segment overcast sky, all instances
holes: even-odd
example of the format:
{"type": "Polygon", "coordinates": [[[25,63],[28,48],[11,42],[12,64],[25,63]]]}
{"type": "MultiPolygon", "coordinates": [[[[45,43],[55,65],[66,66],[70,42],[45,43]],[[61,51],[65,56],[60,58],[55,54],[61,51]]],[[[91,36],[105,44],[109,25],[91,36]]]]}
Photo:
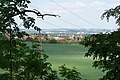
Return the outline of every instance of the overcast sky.
{"type": "Polygon", "coordinates": [[[58,16],[57,18],[48,16],[45,17],[45,20],[41,20],[40,18],[36,18],[36,16],[35,15],[36,21],[36,25],[40,27],[41,29],[45,29],[62,28],[68,28],[66,29],[76,28],[80,29],[81,28],[92,28],[107,29],[105,28],[112,29],[116,29],[118,26],[115,25],[115,20],[111,18],[110,22],[107,22],[106,19],[102,20],[100,18],[104,11],[108,9],[113,8],[118,5],[120,4],[120,1],[118,0],[31,0],[30,8],[34,9],[38,9],[41,13],[45,13],[56,14],[62,16],[59,18],[58,16]]]}

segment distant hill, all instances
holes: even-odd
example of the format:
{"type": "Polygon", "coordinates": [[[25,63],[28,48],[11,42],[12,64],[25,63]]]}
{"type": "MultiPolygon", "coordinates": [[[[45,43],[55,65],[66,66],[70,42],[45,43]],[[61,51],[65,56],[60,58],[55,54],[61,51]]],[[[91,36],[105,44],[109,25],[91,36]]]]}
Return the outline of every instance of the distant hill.
{"type": "Polygon", "coordinates": [[[52,30],[47,29],[43,29],[42,32],[45,33],[70,33],[71,35],[71,33],[75,34],[78,33],[91,34],[97,33],[110,32],[115,30],[107,29],[50,29],[52,30]]]}
{"type": "MultiPolygon", "coordinates": [[[[114,31],[114,29],[110,30],[112,29],[85,29],[81,28],[83,29],[42,29],[42,31],[41,32],[46,34],[47,33],[52,33],[56,34],[61,33],[76,34],[78,33],[91,34],[101,33],[105,32],[109,32],[114,31]]],[[[38,32],[33,29],[28,29],[30,30],[26,29],[28,30],[24,29],[21,29],[21,31],[25,31],[29,33],[36,33],[38,32]]]]}

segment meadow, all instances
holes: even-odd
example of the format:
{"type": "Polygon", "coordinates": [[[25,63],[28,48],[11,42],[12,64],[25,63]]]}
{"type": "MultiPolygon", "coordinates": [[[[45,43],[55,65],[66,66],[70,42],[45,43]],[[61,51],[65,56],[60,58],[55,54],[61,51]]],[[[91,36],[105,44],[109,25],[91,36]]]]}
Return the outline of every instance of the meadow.
{"type": "Polygon", "coordinates": [[[86,53],[88,49],[82,46],[83,45],[68,44],[43,44],[43,48],[45,52],[49,57],[48,61],[52,63],[52,65],[53,69],[57,70],[60,65],[65,64],[66,64],[66,67],[73,68],[71,67],[76,67],[78,71],[82,74],[82,77],[88,80],[97,80],[103,76],[103,73],[98,69],[96,69],[93,67],[92,66],[93,61],[92,58],[88,57],[84,57],[85,51],[86,53]]]}
{"type": "MultiPolygon", "coordinates": [[[[88,49],[82,46],[83,45],[69,44],[42,44],[44,50],[47,55],[49,56],[48,61],[48,62],[52,63],[52,67],[54,70],[58,70],[59,69],[58,67],[64,64],[69,68],[76,67],[79,72],[81,73],[82,77],[83,78],[89,80],[97,80],[103,76],[104,74],[98,69],[96,69],[93,67],[92,66],[93,61],[91,57],[84,57],[84,56],[88,49]]],[[[4,71],[4,70],[0,69],[0,74],[5,72],[4,71]]],[[[29,44],[31,45],[30,42],[29,44]]]]}

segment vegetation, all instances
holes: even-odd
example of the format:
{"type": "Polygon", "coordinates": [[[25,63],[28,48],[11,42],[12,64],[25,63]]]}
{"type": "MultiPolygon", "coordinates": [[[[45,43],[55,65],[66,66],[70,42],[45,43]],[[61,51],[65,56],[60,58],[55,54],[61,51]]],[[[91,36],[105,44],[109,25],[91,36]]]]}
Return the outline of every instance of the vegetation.
{"type": "MultiPolygon", "coordinates": [[[[26,42],[21,39],[24,35],[29,35],[25,32],[20,32],[20,29],[16,21],[16,17],[17,18],[22,22],[24,27],[27,29],[31,28],[31,27],[40,32],[41,29],[39,27],[35,26],[35,19],[32,17],[28,16],[27,12],[28,13],[32,13],[36,14],[40,18],[44,19],[44,16],[49,15],[47,16],[52,16],[56,17],[58,15],[46,14],[42,14],[38,11],[34,9],[35,10],[29,10],[27,5],[31,4],[29,0],[0,0],[0,48],[0,68],[5,70],[6,72],[1,74],[0,77],[3,80],[39,80],[37,79],[46,80],[60,80],[60,79],[57,75],[57,73],[61,75],[61,78],[62,76],[64,80],[78,80],[82,79],[80,74],[75,68],[71,69],[66,68],[64,65],[61,66],[58,72],[52,69],[51,64],[52,63],[47,62],[48,55],[44,54],[40,44],[39,43],[39,42],[34,44],[30,47],[26,42]],[[19,37],[16,40],[15,37],[19,37]]],[[[117,29],[119,30],[110,33],[102,34],[95,34],[85,38],[85,42],[84,40],[83,43],[86,47],[89,47],[89,49],[85,56],[93,56],[94,61],[93,66],[98,68],[101,69],[106,72],[106,75],[102,78],[99,80],[120,80],[120,54],[120,29],[117,29]]],[[[115,7],[117,8],[107,10],[103,15],[102,18],[106,17],[108,21],[111,16],[115,17],[116,21],[116,25],[117,23],[120,27],[120,6],[115,7]]]]}
{"type": "MultiPolygon", "coordinates": [[[[56,73],[57,73],[56,71],[51,68],[51,63],[47,62],[48,55],[44,54],[40,44],[39,43],[39,42],[34,44],[31,46],[28,45],[25,41],[21,39],[23,36],[24,35],[29,35],[25,32],[21,32],[19,27],[16,21],[16,16],[21,21],[23,22],[23,26],[27,29],[31,28],[31,27],[40,32],[41,29],[39,27],[35,26],[35,19],[32,17],[30,17],[26,14],[29,13],[33,13],[40,17],[40,18],[44,19],[44,16],[46,15],[50,16],[54,16],[56,17],[58,15],[47,14],[42,14],[38,11],[34,9],[35,10],[29,10],[28,8],[28,4],[31,2],[28,0],[0,0],[0,46],[0,68],[6,71],[5,72],[0,74],[0,79],[3,80],[42,80],[59,80],[59,79],[56,73]],[[18,37],[18,39],[15,39],[15,37],[18,37]]],[[[74,75],[76,76],[79,72],[76,71],[78,70],[72,69],[73,70],[69,69],[71,71],[71,73],[65,72],[66,73],[62,72],[61,71],[68,70],[65,66],[64,66],[60,68],[60,72],[63,78],[65,76],[65,80],[69,80],[74,79],[71,77],[69,78],[65,75],[71,74],[74,76],[74,75]],[[75,74],[72,73],[76,72],[75,74]],[[62,74],[66,74],[64,75],[62,74]]],[[[81,77],[82,76],[78,75],[79,79],[81,79],[81,77]]],[[[30,39],[28,40],[33,42],[32,39],[30,39]]],[[[77,79],[74,80],[78,80],[78,78],[76,77],[77,79]]]]}
{"type": "MultiPolygon", "coordinates": [[[[89,56],[93,56],[93,60],[95,60],[93,64],[93,67],[96,67],[100,69],[104,72],[106,72],[106,74],[99,80],[120,80],[120,75],[119,77],[120,73],[120,30],[118,29],[119,30],[110,33],[100,34],[95,34],[85,38],[85,40],[83,42],[84,45],[89,48],[88,52],[84,55],[88,57],[89,56]]],[[[112,16],[116,19],[116,23],[119,27],[120,25],[120,5],[116,7],[108,10],[102,15],[102,19],[104,18],[108,18],[107,19],[109,22],[109,18],[112,16]]]]}
{"type": "Polygon", "coordinates": [[[68,69],[70,68],[65,67],[65,65],[63,65],[59,67],[59,69],[60,73],[58,74],[61,74],[62,77],[66,77],[65,78],[64,80],[80,80],[82,78],[80,76],[82,75],[74,69],[76,69],[74,66],[73,69],[68,69]]]}
{"type": "Polygon", "coordinates": [[[104,74],[98,69],[93,68],[92,66],[92,62],[93,62],[92,58],[89,57],[89,58],[84,57],[84,53],[87,52],[88,49],[81,45],[75,44],[43,44],[43,47],[45,52],[49,57],[48,61],[51,63],[52,63],[52,68],[56,70],[60,70],[59,69],[58,67],[62,64],[66,64],[66,68],[67,67],[71,69],[74,67],[76,67],[78,72],[82,73],[81,74],[82,80],[84,79],[82,78],[89,80],[97,80],[103,76],[104,74]]]}
{"type": "Polygon", "coordinates": [[[53,39],[52,39],[47,42],[50,43],[56,44],[57,42],[57,40],[53,39]]]}
{"type": "Polygon", "coordinates": [[[53,39],[49,39],[47,40],[42,40],[42,43],[48,43],[57,44],[55,43],[60,44],[79,44],[80,42],[81,41],[69,40],[64,40],[66,39],[60,40],[53,39]]]}

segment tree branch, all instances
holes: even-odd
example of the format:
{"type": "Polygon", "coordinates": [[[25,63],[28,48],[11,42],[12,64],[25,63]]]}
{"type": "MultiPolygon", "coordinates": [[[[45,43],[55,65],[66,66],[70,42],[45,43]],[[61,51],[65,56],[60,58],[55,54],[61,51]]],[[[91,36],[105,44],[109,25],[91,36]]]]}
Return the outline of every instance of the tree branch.
{"type": "Polygon", "coordinates": [[[49,14],[44,14],[40,17],[44,20],[44,16],[49,16],[60,17],[59,15],[49,14]]]}
{"type": "Polygon", "coordinates": [[[38,10],[34,9],[35,10],[24,10],[20,12],[20,11],[12,16],[16,16],[20,14],[24,14],[28,12],[36,13],[35,14],[39,17],[37,18],[42,18],[44,21],[44,16],[51,16],[58,17],[56,16],[61,17],[59,15],[49,14],[41,14],[38,10]]]}

